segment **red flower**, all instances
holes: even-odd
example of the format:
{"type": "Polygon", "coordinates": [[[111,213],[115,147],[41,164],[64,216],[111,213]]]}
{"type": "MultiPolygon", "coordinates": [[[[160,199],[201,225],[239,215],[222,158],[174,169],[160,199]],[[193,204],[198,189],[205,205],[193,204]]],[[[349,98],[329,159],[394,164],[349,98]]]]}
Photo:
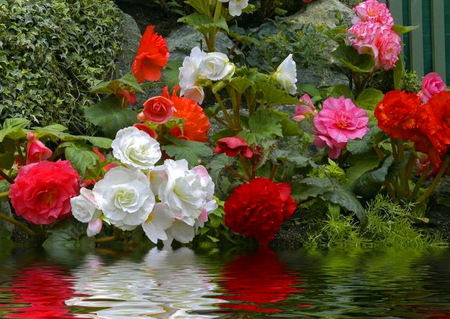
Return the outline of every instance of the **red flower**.
{"type": "Polygon", "coordinates": [[[225,223],[232,230],[245,236],[251,236],[256,238],[259,243],[266,244],[272,240],[284,221],[291,217],[297,206],[291,196],[291,186],[287,183],[275,183],[266,178],[256,178],[247,183],[241,185],[234,189],[230,197],[225,203],[225,223]]]}
{"type": "Polygon", "coordinates": [[[378,121],[378,126],[389,135],[394,138],[399,138],[403,139],[416,140],[422,138],[423,134],[420,132],[418,123],[421,117],[426,116],[420,100],[416,94],[395,90],[387,93],[382,100],[376,107],[374,114],[378,121]]]}
{"type": "Polygon", "coordinates": [[[433,96],[425,106],[425,113],[427,113],[428,125],[426,125],[425,131],[431,142],[442,155],[446,153],[450,146],[450,92],[443,91],[433,96]]]}
{"type": "Polygon", "coordinates": [[[147,120],[157,124],[164,124],[172,117],[174,109],[174,103],[170,99],[163,96],[157,96],[147,100],[143,105],[144,107],[143,112],[146,119],[147,120]]]}
{"type": "Polygon", "coordinates": [[[163,88],[162,96],[163,96],[171,100],[174,104],[175,111],[174,109],[173,117],[184,119],[183,127],[176,126],[168,130],[170,134],[175,137],[192,141],[206,142],[208,132],[210,128],[210,123],[205,113],[198,103],[192,100],[182,97],[177,96],[180,87],[176,86],[173,91],[172,96],[170,96],[167,87],[163,88]]]}
{"type": "Polygon", "coordinates": [[[145,80],[152,81],[158,81],[161,77],[161,71],[166,65],[170,56],[165,39],[156,33],[153,33],[154,29],[154,26],[148,26],[141,39],[137,54],[132,65],[132,72],[139,83],[145,80]]]}
{"type": "Polygon", "coordinates": [[[49,224],[58,219],[70,216],[71,207],[70,202],[70,198],[77,195],[79,190],[79,174],[71,165],[69,161],[62,161],[54,162],[44,161],[27,165],[20,168],[14,183],[11,186],[9,196],[13,206],[17,215],[34,224],[49,224]]]}
{"type": "Polygon", "coordinates": [[[137,100],[135,92],[129,91],[130,90],[120,89],[121,88],[117,89],[116,94],[124,98],[128,101],[128,103],[133,105],[136,104],[137,100]]]}
{"type": "Polygon", "coordinates": [[[137,123],[133,125],[135,127],[142,131],[146,132],[148,135],[155,139],[157,139],[158,135],[150,126],[145,123],[137,123]]]}
{"type": "Polygon", "coordinates": [[[253,155],[253,151],[248,145],[246,141],[242,138],[238,136],[228,137],[219,139],[216,148],[214,149],[214,153],[224,153],[230,157],[235,157],[239,154],[247,158],[251,158],[253,155]]]}
{"type": "Polygon", "coordinates": [[[28,142],[27,146],[26,159],[26,164],[34,163],[37,162],[48,159],[52,156],[52,151],[48,148],[40,141],[36,138],[34,133],[29,132],[27,135],[28,142]]]}

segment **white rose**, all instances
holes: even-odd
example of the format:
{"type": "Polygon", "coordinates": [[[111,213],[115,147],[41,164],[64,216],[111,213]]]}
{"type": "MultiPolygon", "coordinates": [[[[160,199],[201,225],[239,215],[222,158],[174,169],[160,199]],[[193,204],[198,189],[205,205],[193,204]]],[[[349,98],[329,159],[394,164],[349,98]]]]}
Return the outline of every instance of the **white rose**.
{"type": "Polygon", "coordinates": [[[273,75],[276,80],[291,94],[295,94],[297,90],[296,84],[297,80],[297,73],[296,64],[292,57],[292,54],[289,55],[278,67],[276,71],[273,75]]]}
{"type": "Polygon", "coordinates": [[[71,198],[70,201],[72,209],[72,213],[74,217],[78,220],[83,223],[88,223],[94,219],[98,218],[101,214],[101,211],[98,210],[98,206],[95,200],[95,198],[91,190],[85,188],[81,188],[80,195],[71,198]]]}
{"type": "Polygon", "coordinates": [[[224,2],[229,2],[229,11],[230,15],[235,16],[239,16],[242,14],[242,10],[246,8],[248,5],[248,0],[218,0],[221,2],[226,3],[224,2]]]}
{"type": "Polygon", "coordinates": [[[124,230],[131,230],[146,221],[155,204],[155,197],[150,187],[150,183],[146,175],[136,169],[132,169],[121,167],[115,167],[107,172],[102,180],[96,183],[93,189],[94,196],[99,207],[103,212],[105,220],[106,221],[124,230]]]}
{"type": "Polygon", "coordinates": [[[161,157],[161,152],[159,144],[155,139],[151,137],[146,133],[134,127],[130,127],[119,130],[117,133],[116,138],[112,141],[113,156],[125,164],[136,168],[145,169],[149,169],[153,168],[155,164],[161,157]]]}
{"type": "Polygon", "coordinates": [[[202,76],[213,81],[221,80],[226,77],[231,77],[235,71],[235,67],[233,63],[229,62],[228,58],[225,54],[218,52],[211,52],[206,54],[206,55],[201,62],[199,66],[200,74],[202,76]]]}

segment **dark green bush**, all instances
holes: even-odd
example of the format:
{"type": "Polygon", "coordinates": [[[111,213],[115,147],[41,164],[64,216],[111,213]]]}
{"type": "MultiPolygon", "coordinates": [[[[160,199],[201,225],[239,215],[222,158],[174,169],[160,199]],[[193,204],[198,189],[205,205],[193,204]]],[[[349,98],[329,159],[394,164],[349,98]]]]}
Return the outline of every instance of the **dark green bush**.
{"type": "Polygon", "coordinates": [[[120,48],[120,33],[121,11],[117,8],[112,0],[0,0],[0,120],[11,117],[26,117],[36,125],[45,125],[56,122],[68,126],[73,133],[90,133],[92,129],[83,118],[84,109],[97,101],[94,95],[87,93],[95,81],[103,78],[114,70],[114,60],[120,48]]]}

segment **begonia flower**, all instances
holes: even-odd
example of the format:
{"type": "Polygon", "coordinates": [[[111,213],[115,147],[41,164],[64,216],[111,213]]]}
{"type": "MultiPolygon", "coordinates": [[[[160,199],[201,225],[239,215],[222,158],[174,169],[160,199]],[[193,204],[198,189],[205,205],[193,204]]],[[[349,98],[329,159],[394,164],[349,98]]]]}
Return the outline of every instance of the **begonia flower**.
{"type": "Polygon", "coordinates": [[[189,56],[185,57],[182,65],[179,69],[179,75],[180,95],[191,99],[195,101],[200,104],[204,101],[204,92],[202,87],[198,85],[199,66],[203,59],[207,54],[198,47],[194,47],[191,51],[189,56]]]}
{"type": "Polygon", "coordinates": [[[364,22],[378,23],[387,27],[391,29],[394,25],[394,20],[390,12],[385,3],[378,2],[377,0],[368,0],[360,3],[353,8],[353,10],[357,15],[353,20],[352,18],[352,23],[355,24],[361,21],[364,22]]]}
{"type": "Polygon", "coordinates": [[[230,157],[235,157],[238,155],[242,155],[243,157],[250,158],[253,156],[253,150],[248,145],[246,141],[242,138],[238,136],[234,136],[232,137],[227,137],[219,139],[216,148],[212,151],[215,153],[224,153],[230,157]]]}
{"type": "Polygon", "coordinates": [[[299,98],[300,104],[295,105],[295,111],[293,119],[296,121],[301,121],[310,116],[313,117],[317,112],[314,106],[313,102],[308,94],[305,94],[299,98]]]}
{"type": "Polygon", "coordinates": [[[217,81],[222,79],[227,78],[232,76],[235,70],[234,64],[230,62],[228,56],[220,52],[208,52],[203,58],[199,66],[199,72],[200,76],[213,81],[217,81]]]}
{"type": "Polygon", "coordinates": [[[278,67],[273,76],[283,87],[287,91],[291,94],[295,94],[297,90],[296,84],[297,80],[297,73],[296,64],[291,53],[286,58],[278,67]]]}
{"type": "Polygon", "coordinates": [[[53,153],[50,149],[45,146],[41,141],[37,139],[35,134],[31,132],[27,133],[28,144],[27,142],[26,159],[26,164],[28,164],[37,162],[45,160],[51,157],[53,153]]]}
{"type": "Polygon", "coordinates": [[[217,0],[223,3],[229,3],[228,9],[231,16],[239,16],[242,14],[242,10],[246,8],[248,5],[248,0],[217,0]]]}
{"type": "Polygon", "coordinates": [[[161,36],[154,32],[154,26],[148,26],[141,39],[137,54],[132,64],[132,73],[139,82],[143,82],[144,80],[153,81],[158,81],[161,77],[161,72],[167,63],[170,55],[167,46],[166,40],[161,36]]]}
{"type": "Polygon", "coordinates": [[[171,227],[175,220],[175,216],[168,206],[163,203],[156,203],[152,211],[146,221],[141,225],[146,235],[153,243],[157,244],[158,240],[163,240],[163,241],[168,239],[166,232],[166,230],[171,227]]]}
{"type": "Polygon", "coordinates": [[[424,103],[428,102],[429,99],[440,92],[445,91],[447,86],[446,85],[439,74],[435,72],[431,72],[429,73],[423,77],[422,82],[422,87],[418,94],[419,97],[422,101],[424,103]]]}
{"type": "Polygon", "coordinates": [[[174,103],[169,99],[165,97],[161,96],[157,96],[147,100],[143,105],[144,106],[143,113],[146,119],[151,122],[158,124],[163,124],[167,122],[172,116],[174,111],[174,103]]]}

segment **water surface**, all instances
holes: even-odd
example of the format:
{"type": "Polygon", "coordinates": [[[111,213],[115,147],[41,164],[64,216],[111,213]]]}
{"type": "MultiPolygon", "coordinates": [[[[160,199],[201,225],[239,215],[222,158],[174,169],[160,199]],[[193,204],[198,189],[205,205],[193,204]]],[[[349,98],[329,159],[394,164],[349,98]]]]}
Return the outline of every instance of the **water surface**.
{"type": "Polygon", "coordinates": [[[64,255],[32,254],[28,252],[16,252],[9,257],[2,256],[0,260],[0,318],[56,318],[60,319],[73,318],[125,319],[140,318],[315,318],[450,318],[450,249],[369,251],[359,250],[299,251],[277,252],[262,250],[239,255],[228,253],[211,256],[197,254],[190,249],[160,250],[155,248],[143,254],[119,255],[110,251],[79,255],[68,252],[64,255]]]}

